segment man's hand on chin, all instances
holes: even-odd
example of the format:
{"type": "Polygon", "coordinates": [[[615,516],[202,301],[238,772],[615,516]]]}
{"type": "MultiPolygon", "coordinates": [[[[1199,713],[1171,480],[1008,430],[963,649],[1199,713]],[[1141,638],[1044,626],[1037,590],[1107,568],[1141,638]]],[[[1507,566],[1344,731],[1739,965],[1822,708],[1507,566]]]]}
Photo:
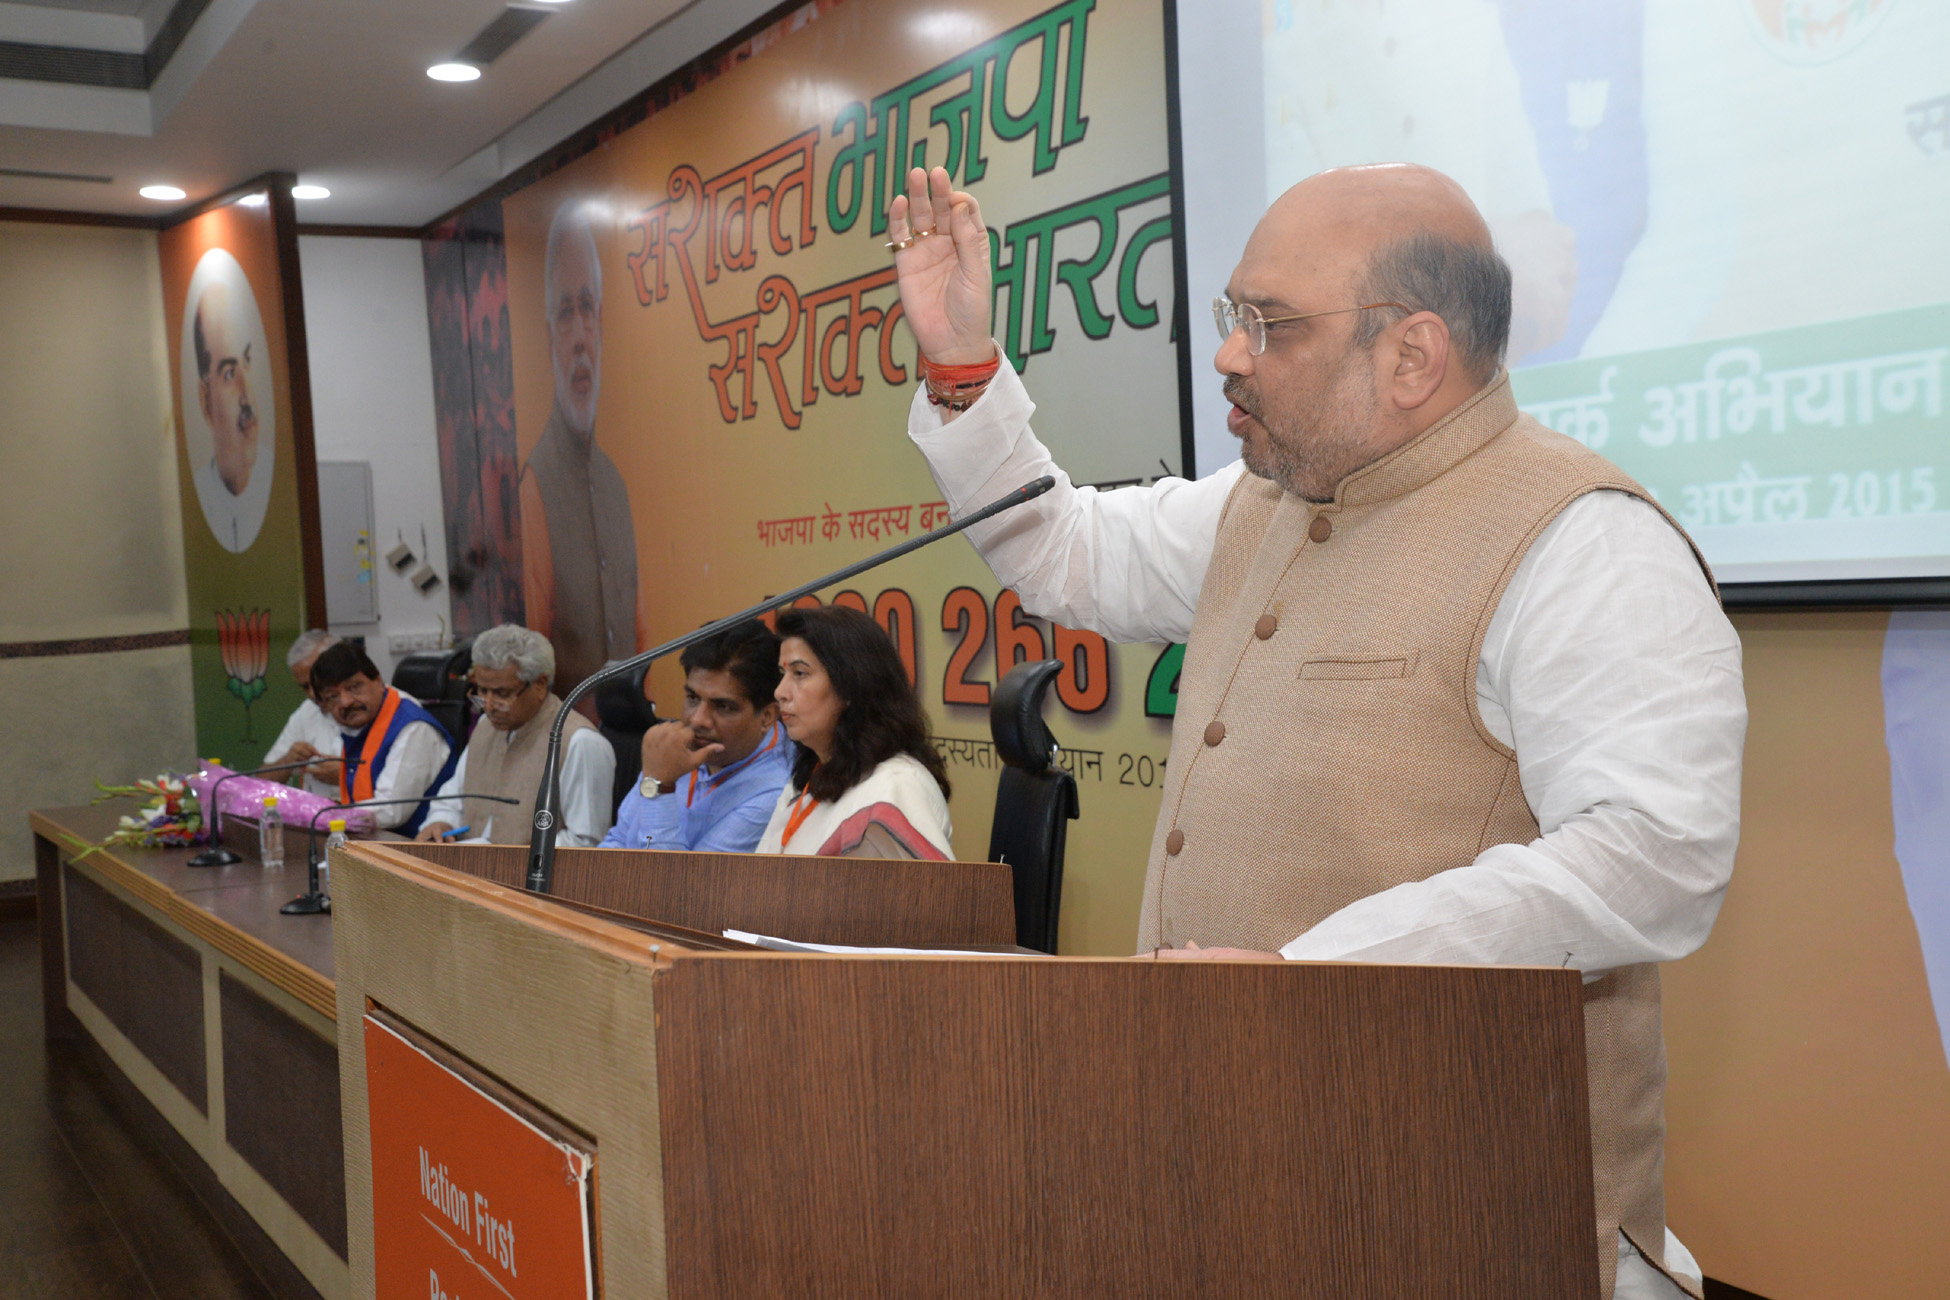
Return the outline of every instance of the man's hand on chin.
{"type": "Polygon", "coordinates": [[[1224,947],[1202,948],[1194,942],[1188,941],[1186,947],[1180,949],[1166,948],[1157,950],[1153,955],[1156,959],[1168,959],[1185,960],[1190,959],[1284,961],[1279,953],[1224,947]]]}
{"type": "Polygon", "coordinates": [[[695,731],[688,725],[679,721],[667,721],[649,729],[644,736],[641,748],[643,772],[657,779],[665,789],[673,787],[682,777],[711,762],[724,751],[724,745],[714,742],[693,748],[696,742],[695,731]]]}

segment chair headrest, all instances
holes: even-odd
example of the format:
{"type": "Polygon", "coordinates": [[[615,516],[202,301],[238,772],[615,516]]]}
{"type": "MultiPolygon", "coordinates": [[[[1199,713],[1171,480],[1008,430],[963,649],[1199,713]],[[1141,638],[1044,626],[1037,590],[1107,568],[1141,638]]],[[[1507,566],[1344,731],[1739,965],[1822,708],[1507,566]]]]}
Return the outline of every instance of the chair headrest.
{"type": "Polygon", "coordinates": [[[1037,773],[1049,769],[1056,740],[1041,717],[1045,693],[1064,665],[1058,659],[1022,662],[1005,673],[991,696],[990,721],[993,740],[1001,760],[1007,765],[1037,773]]]}
{"type": "Polygon", "coordinates": [[[423,651],[407,655],[396,661],[390,685],[421,702],[446,700],[464,701],[467,694],[467,675],[471,665],[471,639],[447,650],[423,651]]]}
{"type": "Polygon", "coordinates": [[[653,703],[646,698],[644,691],[645,668],[605,681],[597,686],[594,696],[598,718],[602,728],[629,733],[641,733],[658,722],[653,703]]]}

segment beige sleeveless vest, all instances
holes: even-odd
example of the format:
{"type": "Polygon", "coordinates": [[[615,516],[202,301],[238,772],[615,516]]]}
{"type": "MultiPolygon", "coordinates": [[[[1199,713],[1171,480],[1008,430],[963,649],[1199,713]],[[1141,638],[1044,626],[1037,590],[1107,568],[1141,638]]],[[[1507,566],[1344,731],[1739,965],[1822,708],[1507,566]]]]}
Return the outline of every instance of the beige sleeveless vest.
{"type": "MultiPolygon", "coordinates": [[[[1420,437],[1342,482],[1334,502],[1311,504],[1249,474],[1228,497],[1187,646],[1161,812],[1150,853],[1140,925],[1140,950],[1197,943],[1273,951],[1354,900],[1467,863],[1492,844],[1533,841],[1540,832],[1521,788],[1514,752],[1491,737],[1475,707],[1476,668],[1484,636],[1504,589],[1533,540],[1574,499],[1599,488],[1647,494],[1607,460],[1517,412],[1506,374],[1420,437]]],[[[1663,1051],[1657,966],[1642,964],[1586,985],[1585,1007],[1602,1294],[1612,1291],[1620,1227],[1651,1261],[1663,1260],[1663,1051]]]]}
{"type": "Polygon", "coordinates": [[[559,410],[553,412],[522,473],[533,478],[543,504],[553,569],[554,626],[542,630],[549,636],[557,658],[556,682],[573,686],[602,668],[606,661],[636,654],[637,578],[636,541],[628,492],[613,461],[591,440],[571,432],[559,410]]]}
{"type": "MultiPolygon", "coordinates": [[[[464,814],[476,832],[492,818],[491,842],[499,844],[525,844],[529,841],[534,811],[534,801],[541,778],[549,731],[563,702],[552,690],[535,716],[512,733],[500,732],[483,718],[475,727],[466,750],[466,783],[469,789],[520,799],[519,806],[470,799],[463,802],[464,814]]],[[[580,713],[571,712],[563,732],[564,749],[576,732],[592,726],[580,713]]]]}

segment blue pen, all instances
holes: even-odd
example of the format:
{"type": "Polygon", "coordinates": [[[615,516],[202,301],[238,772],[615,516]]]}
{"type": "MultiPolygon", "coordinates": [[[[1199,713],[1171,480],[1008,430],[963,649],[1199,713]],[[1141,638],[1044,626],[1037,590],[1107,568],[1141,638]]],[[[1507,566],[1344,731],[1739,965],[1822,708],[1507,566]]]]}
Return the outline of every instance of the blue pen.
{"type": "Polygon", "coordinates": [[[471,826],[462,826],[448,831],[443,838],[450,839],[457,839],[471,830],[471,826]]]}

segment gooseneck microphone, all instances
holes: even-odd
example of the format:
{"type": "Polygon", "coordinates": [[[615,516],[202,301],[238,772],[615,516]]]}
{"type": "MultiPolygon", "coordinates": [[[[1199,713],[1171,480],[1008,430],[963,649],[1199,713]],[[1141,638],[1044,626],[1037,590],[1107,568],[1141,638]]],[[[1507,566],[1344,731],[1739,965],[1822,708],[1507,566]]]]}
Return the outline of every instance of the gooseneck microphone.
{"type": "MultiPolygon", "coordinates": [[[[317,833],[318,818],[332,811],[432,802],[432,794],[418,797],[359,801],[323,807],[313,814],[309,828],[307,878],[307,893],[281,906],[280,912],[289,915],[329,913],[331,909],[330,896],[319,889],[317,833]]],[[[474,799],[518,805],[519,799],[479,792],[461,792],[447,798],[474,799]]]]}
{"type": "Polygon", "coordinates": [[[535,802],[526,883],[528,890],[544,894],[551,893],[556,836],[560,821],[559,768],[564,726],[575,705],[605,680],[631,673],[655,660],[715,636],[736,625],[925,547],[1042,495],[1055,485],[1054,477],[1046,474],[960,519],[714,622],[628,659],[612,664],[583,680],[567,693],[550,730],[541,779],[535,802]]]}
{"type": "Polygon", "coordinates": [[[320,760],[315,758],[296,762],[266,766],[246,771],[232,771],[219,778],[209,787],[208,796],[209,827],[211,838],[211,846],[190,858],[186,865],[201,868],[225,866],[241,862],[242,858],[221,844],[221,812],[218,805],[217,793],[226,782],[238,776],[254,776],[306,767],[320,760]]]}

